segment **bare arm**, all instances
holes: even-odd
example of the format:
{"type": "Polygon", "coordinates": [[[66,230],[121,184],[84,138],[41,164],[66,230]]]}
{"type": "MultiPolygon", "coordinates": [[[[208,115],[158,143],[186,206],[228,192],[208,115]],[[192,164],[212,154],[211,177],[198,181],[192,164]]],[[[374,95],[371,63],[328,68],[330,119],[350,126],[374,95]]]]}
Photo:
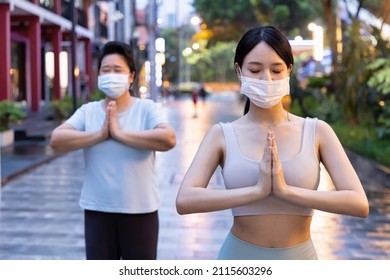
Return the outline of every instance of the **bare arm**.
{"type": "Polygon", "coordinates": [[[323,211],[360,217],[367,217],[369,212],[369,204],[363,187],[341,144],[339,140],[331,127],[323,121],[319,121],[317,125],[317,133],[316,137],[321,161],[329,173],[335,186],[336,191],[314,191],[292,186],[287,186],[284,180],[276,148],[274,148],[274,171],[273,191],[279,196],[294,203],[323,211]]]}
{"type": "Polygon", "coordinates": [[[65,123],[55,128],[51,135],[50,146],[55,150],[61,152],[66,152],[79,149],[93,145],[108,139],[109,135],[108,127],[108,123],[106,120],[102,129],[98,131],[89,132],[81,131],[77,131],[74,127],[69,124],[65,123]]]}
{"type": "Polygon", "coordinates": [[[187,172],[184,178],[177,196],[176,203],[176,207],[179,214],[184,214],[222,210],[246,204],[266,197],[271,192],[271,177],[270,168],[266,169],[270,164],[271,159],[269,150],[268,157],[264,157],[264,161],[260,168],[265,167],[264,174],[260,177],[264,179],[255,186],[251,186],[243,188],[228,190],[207,189],[207,186],[218,165],[222,163],[223,159],[224,142],[223,133],[219,125],[215,125],[209,129],[205,136],[192,163],[187,172]],[[268,164],[263,163],[268,160],[268,164]]]}

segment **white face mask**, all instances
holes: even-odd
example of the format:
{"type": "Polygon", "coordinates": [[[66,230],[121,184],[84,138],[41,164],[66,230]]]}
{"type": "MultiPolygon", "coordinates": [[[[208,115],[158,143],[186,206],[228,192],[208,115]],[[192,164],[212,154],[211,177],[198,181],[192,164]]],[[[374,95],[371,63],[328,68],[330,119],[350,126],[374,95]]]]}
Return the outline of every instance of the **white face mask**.
{"type": "Polygon", "coordinates": [[[281,80],[267,81],[241,76],[241,93],[245,95],[257,106],[265,109],[270,108],[274,106],[281,101],[282,97],[290,93],[289,76],[281,80]]]}
{"type": "Polygon", "coordinates": [[[103,92],[109,97],[113,99],[115,99],[122,95],[124,93],[129,89],[129,81],[128,83],[129,74],[117,74],[111,73],[109,74],[99,75],[98,78],[98,88],[103,92]]]}

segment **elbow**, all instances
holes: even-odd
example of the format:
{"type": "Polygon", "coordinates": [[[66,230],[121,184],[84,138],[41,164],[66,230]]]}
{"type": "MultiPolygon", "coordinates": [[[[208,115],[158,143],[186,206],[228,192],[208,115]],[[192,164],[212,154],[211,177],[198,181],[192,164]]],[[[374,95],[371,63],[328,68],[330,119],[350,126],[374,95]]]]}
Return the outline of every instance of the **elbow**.
{"type": "Polygon", "coordinates": [[[360,208],[360,213],[359,217],[363,218],[367,218],[369,214],[369,205],[368,201],[365,201],[360,208]]]}
{"type": "Polygon", "coordinates": [[[62,146],[58,138],[59,137],[55,137],[57,136],[52,134],[50,138],[50,140],[49,144],[52,149],[56,152],[60,152],[61,153],[66,152],[66,149],[64,149],[63,144],[62,146]]]}
{"type": "Polygon", "coordinates": [[[368,200],[366,200],[362,202],[357,206],[356,206],[353,214],[351,215],[353,216],[361,218],[367,218],[369,214],[369,205],[368,200]]]}
{"type": "Polygon", "coordinates": [[[60,145],[58,143],[58,141],[57,141],[55,136],[53,135],[51,135],[50,142],[49,144],[51,148],[55,151],[60,151],[60,145]]]}
{"type": "Polygon", "coordinates": [[[188,204],[185,199],[179,196],[178,196],[176,200],[176,210],[178,214],[183,215],[190,214],[193,212],[189,211],[188,204]]]}
{"type": "Polygon", "coordinates": [[[160,149],[160,151],[168,151],[172,149],[176,146],[176,138],[175,134],[172,129],[167,135],[164,140],[164,142],[160,149]]]}

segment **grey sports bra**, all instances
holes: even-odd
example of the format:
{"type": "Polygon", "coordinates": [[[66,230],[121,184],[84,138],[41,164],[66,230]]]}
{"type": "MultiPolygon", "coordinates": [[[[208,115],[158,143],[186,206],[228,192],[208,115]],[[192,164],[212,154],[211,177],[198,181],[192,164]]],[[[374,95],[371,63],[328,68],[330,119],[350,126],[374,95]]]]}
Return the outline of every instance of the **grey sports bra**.
{"type": "MultiPolygon", "coordinates": [[[[304,122],[303,133],[300,151],[297,155],[290,159],[282,161],[283,174],[287,184],[298,187],[314,190],[318,189],[320,174],[320,170],[319,161],[315,152],[315,132],[317,119],[306,118],[304,122]]],[[[258,181],[260,160],[254,160],[244,157],[241,152],[239,146],[233,127],[230,123],[220,123],[223,131],[226,145],[226,157],[224,166],[222,173],[226,189],[232,189],[255,185],[258,181]]],[[[281,199],[272,194],[265,199],[242,206],[233,208],[232,212],[234,216],[280,214],[311,216],[314,212],[312,208],[303,207],[281,199]]]]}

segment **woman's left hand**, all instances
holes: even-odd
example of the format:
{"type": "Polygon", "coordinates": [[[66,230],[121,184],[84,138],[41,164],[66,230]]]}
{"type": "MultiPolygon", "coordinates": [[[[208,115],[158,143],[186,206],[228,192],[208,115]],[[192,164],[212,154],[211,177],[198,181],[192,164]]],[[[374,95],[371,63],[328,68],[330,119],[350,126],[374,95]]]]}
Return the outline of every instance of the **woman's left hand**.
{"type": "Polygon", "coordinates": [[[287,189],[287,185],[284,178],[283,172],[282,165],[279,158],[277,147],[275,139],[274,134],[272,134],[271,141],[270,146],[271,144],[272,158],[272,192],[277,196],[283,196],[287,189]]]}

